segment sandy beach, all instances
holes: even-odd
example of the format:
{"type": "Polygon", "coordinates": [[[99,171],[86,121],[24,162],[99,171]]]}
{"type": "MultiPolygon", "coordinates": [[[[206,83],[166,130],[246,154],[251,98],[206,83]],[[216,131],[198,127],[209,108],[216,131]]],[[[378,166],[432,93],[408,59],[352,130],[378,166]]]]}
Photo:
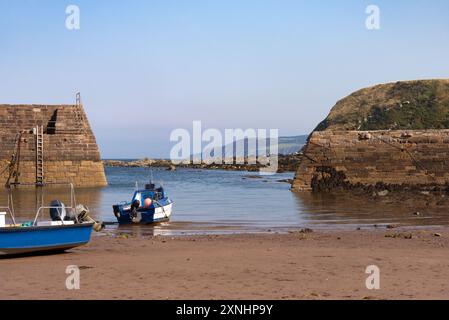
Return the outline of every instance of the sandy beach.
{"type": "Polygon", "coordinates": [[[381,230],[291,232],[287,234],[256,234],[168,237],[147,237],[111,234],[95,235],[89,245],[56,255],[0,259],[2,278],[0,285],[0,299],[239,299],[449,299],[449,228],[407,230],[401,229],[381,230]],[[365,283],[367,276],[365,270],[370,264],[380,267],[380,290],[367,290],[365,283]],[[67,275],[65,271],[68,265],[77,265],[80,270],[80,290],[67,290],[65,284],[67,275]]]}

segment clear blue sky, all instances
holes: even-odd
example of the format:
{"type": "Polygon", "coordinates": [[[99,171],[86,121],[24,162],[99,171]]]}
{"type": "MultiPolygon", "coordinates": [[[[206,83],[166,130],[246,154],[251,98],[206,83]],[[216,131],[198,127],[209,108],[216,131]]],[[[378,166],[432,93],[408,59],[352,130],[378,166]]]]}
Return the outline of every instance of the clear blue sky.
{"type": "Polygon", "coordinates": [[[172,145],[169,140],[171,130],[177,128],[191,128],[193,120],[202,120],[205,128],[279,128],[282,135],[307,134],[326,115],[337,100],[359,88],[378,83],[409,79],[449,78],[449,0],[379,0],[365,1],[345,0],[337,1],[261,0],[122,1],[0,0],[0,103],[73,103],[76,90],[81,91],[87,113],[104,157],[167,157],[172,145]],[[365,10],[368,4],[377,4],[381,10],[381,30],[371,32],[365,28],[365,10]],[[65,7],[71,4],[79,5],[81,12],[81,30],[71,32],[65,28],[65,7]]]}

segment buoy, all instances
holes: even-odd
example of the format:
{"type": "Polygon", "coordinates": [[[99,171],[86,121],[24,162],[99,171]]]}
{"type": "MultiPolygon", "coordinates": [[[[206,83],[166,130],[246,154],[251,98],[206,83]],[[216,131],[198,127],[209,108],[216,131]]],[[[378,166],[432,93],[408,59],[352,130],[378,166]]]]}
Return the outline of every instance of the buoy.
{"type": "Polygon", "coordinates": [[[152,203],[152,200],[150,198],[146,198],[144,201],[144,206],[146,207],[150,207],[152,203]]]}

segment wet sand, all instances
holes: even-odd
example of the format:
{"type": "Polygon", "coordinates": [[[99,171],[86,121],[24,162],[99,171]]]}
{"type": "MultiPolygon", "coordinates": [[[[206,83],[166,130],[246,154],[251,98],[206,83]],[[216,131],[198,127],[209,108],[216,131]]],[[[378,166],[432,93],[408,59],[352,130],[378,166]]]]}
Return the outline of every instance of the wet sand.
{"type": "Polygon", "coordinates": [[[311,233],[292,232],[287,234],[254,234],[170,237],[134,236],[126,234],[111,234],[95,235],[89,245],[57,255],[0,259],[1,280],[0,285],[0,299],[257,299],[449,299],[449,228],[410,230],[400,228],[388,230],[335,231],[315,231],[311,233]],[[81,290],[67,290],[65,286],[66,276],[65,272],[68,265],[76,265],[81,269],[81,290]],[[380,290],[368,290],[365,285],[366,277],[365,270],[368,265],[377,265],[380,269],[380,290]]]}

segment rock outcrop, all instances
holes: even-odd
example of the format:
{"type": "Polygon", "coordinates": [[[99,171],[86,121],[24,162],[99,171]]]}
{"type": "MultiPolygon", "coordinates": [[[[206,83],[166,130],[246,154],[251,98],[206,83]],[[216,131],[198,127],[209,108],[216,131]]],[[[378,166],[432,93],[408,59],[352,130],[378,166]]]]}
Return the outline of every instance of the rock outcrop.
{"type": "MultiPolygon", "coordinates": [[[[167,170],[174,171],[178,168],[204,169],[211,170],[247,171],[252,171],[250,172],[258,171],[265,166],[258,163],[256,164],[250,164],[246,163],[242,164],[235,164],[237,163],[229,164],[221,163],[213,164],[199,163],[201,164],[185,163],[173,164],[172,160],[164,159],[143,159],[139,160],[103,160],[104,167],[141,167],[166,168],[167,170]]],[[[278,173],[285,172],[295,172],[301,158],[301,156],[296,154],[291,154],[289,155],[278,155],[278,173]]],[[[245,162],[241,158],[239,163],[245,162]]]]}
{"type": "Polygon", "coordinates": [[[363,131],[372,130],[412,130],[435,129],[449,129],[449,79],[444,80],[422,80],[391,83],[378,85],[360,90],[337,102],[326,119],[320,123],[314,131],[357,130],[363,131]]]}
{"type": "Polygon", "coordinates": [[[449,183],[449,80],[424,80],[380,85],[358,91],[337,103],[328,116],[311,134],[302,154],[292,187],[294,191],[310,190],[321,191],[336,188],[348,189],[367,186],[386,185],[422,188],[427,186],[443,186],[449,183]]]}

